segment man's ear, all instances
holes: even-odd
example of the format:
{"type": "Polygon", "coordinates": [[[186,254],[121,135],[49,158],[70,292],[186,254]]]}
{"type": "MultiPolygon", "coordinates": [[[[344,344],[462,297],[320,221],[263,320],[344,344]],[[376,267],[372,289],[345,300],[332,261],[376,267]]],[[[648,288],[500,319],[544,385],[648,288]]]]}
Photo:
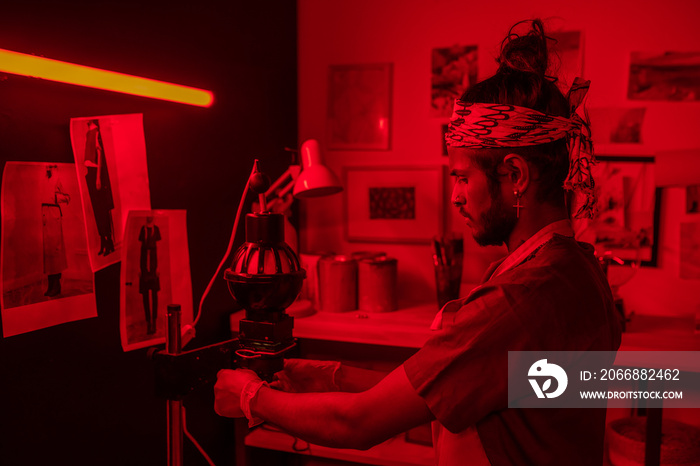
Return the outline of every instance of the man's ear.
{"type": "Polygon", "coordinates": [[[526,160],[521,156],[517,154],[511,153],[504,158],[503,162],[509,182],[511,182],[513,186],[513,191],[517,190],[521,194],[525,193],[530,184],[532,174],[529,166],[526,160]]]}

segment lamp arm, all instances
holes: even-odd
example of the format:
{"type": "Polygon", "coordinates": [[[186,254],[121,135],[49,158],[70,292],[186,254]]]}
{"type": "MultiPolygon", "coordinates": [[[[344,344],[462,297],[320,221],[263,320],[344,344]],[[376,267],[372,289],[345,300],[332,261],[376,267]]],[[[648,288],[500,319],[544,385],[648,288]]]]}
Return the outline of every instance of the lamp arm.
{"type": "Polygon", "coordinates": [[[288,168],[269,188],[264,194],[266,198],[270,197],[283,183],[287,181],[287,179],[291,177],[290,168],[288,168]]]}
{"type": "Polygon", "coordinates": [[[270,187],[264,194],[266,200],[275,195],[278,197],[282,197],[291,191],[301,170],[301,166],[292,163],[287,169],[270,187]],[[282,188],[279,187],[286,183],[282,188]]]}

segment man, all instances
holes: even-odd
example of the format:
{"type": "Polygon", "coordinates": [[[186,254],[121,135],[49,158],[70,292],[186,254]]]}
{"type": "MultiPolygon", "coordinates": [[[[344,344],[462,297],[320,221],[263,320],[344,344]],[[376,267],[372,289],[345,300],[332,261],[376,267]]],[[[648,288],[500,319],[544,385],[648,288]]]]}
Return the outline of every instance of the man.
{"type": "Polygon", "coordinates": [[[590,146],[583,121],[574,113],[587,90],[587,83],[576,83],[567,101],[552,82],[546,79],[546,39],[541,22],[535,20],[528,35],[509,34],[501,52],[499,73],[469,89],[456,104],[447,137],[450,171],[455,180],[452,199],[479,245],[506,244],[509,255],[489,268],[481,285],[463,299],[445,304],[434,325],[439,329],[421,350],[384,378],[340,365],[293,361],[287,362],[278,387],[288,391],[310,391],[304,379],[316,374],[317,389],[326,393],[291,393],[267,387],[251,370],[221,371],[215,389],[215,409],[221,415],[269,422],[306,441],[332,447],[365,449],[432,419],[434,443],[438,465],[489,464],[602,464],[605,410],[543,409],[507,409],[507,351],[615,351],[620,344],[620,333],[609,286],[590,245],[575,242],[570,224],[564,186],[585,195],[579,215],[593,208],[590,146]]]}

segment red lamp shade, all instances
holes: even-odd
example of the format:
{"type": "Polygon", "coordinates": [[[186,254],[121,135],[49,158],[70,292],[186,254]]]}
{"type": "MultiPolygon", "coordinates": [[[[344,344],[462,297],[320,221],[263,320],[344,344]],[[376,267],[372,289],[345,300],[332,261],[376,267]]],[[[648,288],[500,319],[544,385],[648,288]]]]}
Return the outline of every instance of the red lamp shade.
{"type": "Polygon", "coordinates": [[[300,153],[303,168],[294,185],[293,194],[295,198],[305,198],[332,195],[339,192],[343,189],[338,179],[332,171],[323,164],[318,142],[312,139],[303,142],[300,153]]]}

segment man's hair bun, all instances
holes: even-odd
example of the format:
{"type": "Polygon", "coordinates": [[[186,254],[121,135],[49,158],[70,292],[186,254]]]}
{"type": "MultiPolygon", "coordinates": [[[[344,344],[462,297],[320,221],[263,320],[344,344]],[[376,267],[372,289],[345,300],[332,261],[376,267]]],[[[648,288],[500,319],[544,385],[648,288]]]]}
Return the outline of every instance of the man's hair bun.
{"type": "Polygon", "coordinates": [[[498,59],[499,67],[498,73],[520,72],[536,74],[539,78],[544,78],[548,67],[548,61],[547,38],[544,31],[543,22],[539,19],[527,20],[515,24],[510,30],[508,35],[503,41],[501,45],[501,52],[498,59]],[[525,23],[531,23],[531,28],[526,34],[520,35],[514,30],[525,23]]]}

